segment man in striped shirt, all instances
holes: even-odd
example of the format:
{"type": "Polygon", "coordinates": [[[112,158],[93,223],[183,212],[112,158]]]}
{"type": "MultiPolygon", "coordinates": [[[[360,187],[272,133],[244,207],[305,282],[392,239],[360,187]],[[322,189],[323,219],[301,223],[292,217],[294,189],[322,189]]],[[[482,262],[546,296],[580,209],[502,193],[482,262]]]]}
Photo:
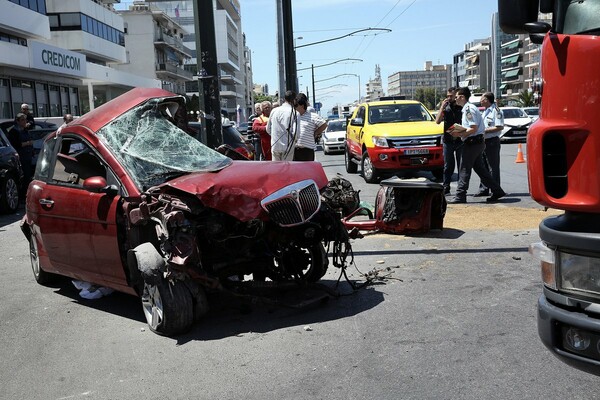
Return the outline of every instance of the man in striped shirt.
{"type": "Polygon", "coordinates": [[[301,92],[296,98],[296,109],[299,114],[299,136],[296,144],[293,161],[314,161],[316,145],[327,126],[327,121],[321,117],[315,112],[308,111],[308,101],[306,95],[301,92]]]}

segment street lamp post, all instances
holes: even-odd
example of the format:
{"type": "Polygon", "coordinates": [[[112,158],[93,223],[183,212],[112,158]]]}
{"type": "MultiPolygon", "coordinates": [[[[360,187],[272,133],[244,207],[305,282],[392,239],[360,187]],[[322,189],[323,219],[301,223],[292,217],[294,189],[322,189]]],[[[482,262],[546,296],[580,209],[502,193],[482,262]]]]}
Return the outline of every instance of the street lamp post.
{"type": "MultiPolygon", "coordinates": [[[[360,75],[351,73],[343,73],[345,74],[340,74],[332,77],[316,81],[315,82],[321,82],[334,79],[343,76],[354,76],[358,78],[358,103],[360,103],[361,99],[361,92],[360,75]]],[[[314,81],[313,83],[313,87],[314,87],[314,81]]]]}
{"type": "MultiPolygon", "coordinates": [[[[311,69],[312,79],[312,104],[315,105],[316,103],[315,83],[314,74],[314,69],[317,68],[327,66],[346,61],[358,62],[362,62],[363,60],[362,59],[352,58],[345,58],[347,59],[342,59],[334,61],[329,63],[318,65],[311,64],[311,68],[305,68],[299,69],[296,71],[308,70],[306,69],[311,69]]],[[[360,93],[360,76],[359,78],[359,95],[360,93]]],[[[359,75],[353,74],[354,75],[358,76],[359,75]]]]}

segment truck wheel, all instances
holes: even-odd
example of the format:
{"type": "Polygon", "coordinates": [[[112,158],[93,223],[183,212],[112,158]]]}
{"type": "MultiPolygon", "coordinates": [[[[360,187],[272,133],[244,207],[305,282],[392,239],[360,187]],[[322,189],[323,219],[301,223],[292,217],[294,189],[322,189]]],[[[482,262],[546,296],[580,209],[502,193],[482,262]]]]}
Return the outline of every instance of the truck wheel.
{"type": "Polygon", "coordinates": [[[377,183],[378,179],[378,173],[371,161],[368,152],[364,151],[361,162],[362,173],[364,178],[365,182],[370,183],[377,183]]]}
{"type": "Polygon", "coordinates": [[[19,188],[16,181],[12,175],[9,174],[0,180],[0,188],[1,192],[0,199],[0,212],[5,213],[12,213],[16,212],[19,204],[19,188]]]}
{"type": "Polygon", "coordinates": [[[32,234],[29,239],[30,256],[30,260],[34,277],[34,278],[38,284],[43,285],[50,283],[56,276],[43,270],[40,264],[38,253],[37,239],[32,234]]]}
{"type": "Polygon", "coordinates": [[[352,161],[352,157],[350,153],[348,148],[346,148],[344,152],[345,156],[345,167],[347,172],[350,173],[357,173],[358,168],[357,164],[352,161]]]}
{"type": "Polygon", "coordinates": [[[143,310],[149,327],[153,332],[161,335],[170,336],[186,332],[191,328],[194,320],[194,308],[191,294],[186,285],[180,281],[172,281],[162,278],[150,283],[145,281],[141,298],[143,310]]]}

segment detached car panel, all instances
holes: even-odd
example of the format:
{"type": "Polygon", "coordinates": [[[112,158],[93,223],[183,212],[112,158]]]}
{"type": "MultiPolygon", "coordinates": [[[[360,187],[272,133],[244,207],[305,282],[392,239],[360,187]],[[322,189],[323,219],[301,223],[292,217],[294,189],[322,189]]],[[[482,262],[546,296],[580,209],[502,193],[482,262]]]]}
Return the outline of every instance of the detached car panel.
{"type": "Polygon", "coordinates": [[[229,290],[236,285],[271,279],[274,283],[315,282],[325,274],[329,263],[323,246],[331,242],[349,243],[347,232],[333,209],[321,200],[320,192],[327,184],[325,173],[319,163],[267,162],[248,163],[231,159],[207,147],[178,127],[177,110],[186,101],[183,97],[158,89],[135,89],[85,115],[46,139],[28,194],[22,229],[30,244],[31,263],[35,278],[41,285],[57,274],[139,295],[150,329],[159,334],[172,335],[185,331],[207,311],[206,290],[229,290]]]}

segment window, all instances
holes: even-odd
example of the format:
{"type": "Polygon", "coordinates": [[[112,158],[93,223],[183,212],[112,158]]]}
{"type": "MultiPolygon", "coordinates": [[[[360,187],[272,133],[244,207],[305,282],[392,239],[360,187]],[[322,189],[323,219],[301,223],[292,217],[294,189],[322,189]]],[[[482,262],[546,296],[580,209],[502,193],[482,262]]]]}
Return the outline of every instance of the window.
{"type": "Polygon", "coordinates": [[[64,14],[60,14],[60,26],[63,27],[73,27],[80,26],[81,24],[81,19],[79,13],[62,13],[64,14]]]}
{"type": "Polygon", "coordinates": [[[52,180],[57,183],[77,185],[82,186],[85,179],[98,176],[106,178],[107,169],[88,145],[80,139],[75,138],[63,137],[61,144],[61,149],[57,156],[54,170],[52,176],[52,180]]]}

